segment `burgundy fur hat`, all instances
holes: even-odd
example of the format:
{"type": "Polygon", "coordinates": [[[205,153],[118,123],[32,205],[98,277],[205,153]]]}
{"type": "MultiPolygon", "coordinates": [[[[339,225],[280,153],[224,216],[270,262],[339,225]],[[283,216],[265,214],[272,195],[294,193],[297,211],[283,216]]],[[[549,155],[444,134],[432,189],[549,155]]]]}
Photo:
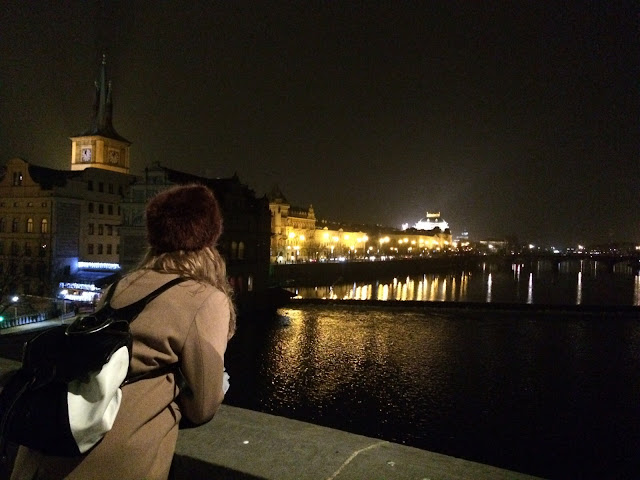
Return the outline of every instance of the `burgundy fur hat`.
{"type": "Polygon", "coordinates": [[[215,245],[222,232],[222,217],[218,203],[212,193],[206,186],[195,185],[177,186],[161,192],[150,200],[146,208],[147,234],[149,243],[156,254],[180,250],[192,251],[215,245]]]}

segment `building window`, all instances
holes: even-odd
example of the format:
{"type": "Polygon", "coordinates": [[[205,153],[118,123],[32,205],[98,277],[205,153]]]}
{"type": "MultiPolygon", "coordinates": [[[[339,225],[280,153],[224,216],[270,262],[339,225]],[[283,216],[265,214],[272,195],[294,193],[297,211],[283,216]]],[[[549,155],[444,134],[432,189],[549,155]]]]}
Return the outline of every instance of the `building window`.
{"type": "Polygon", "coordinates": [[[5,231],[6,225],[6,221],[4,217],[2,218],[0,218],[0,233],[4,233],[5,231]]]}
{"type": "Polygon", "coordinates": [[[121,214],[121,208],[119,205],[117,208],[117,215],[120,216],[121,214]]]}
{"type": "Polygon", "coordinates": [[[104,212],[104,206],[103,204],[99,204],[98,207],[98,212],[99,214],[103,214],[104,212]]]}
{"type": "Polygon", "coordinates": [[[94,233],[94,225],[93,223],[89,223],[88,226],[88,233],[89,235],[93,235],[94,233]]]}
{"type": "Polygon", "coordinates": [[[28,202],[27,205],[27,207],[33,207],[33,202],[28,202]]]}
{"type": "Polygon", "coordinates": [[[90,180],[88,182],[88,189],[89,191],[93,191],[94,189],[93,182],[94,181],[90,180]]]}
{"type": "Polygon", "coordinates": [[[32,248],[30,243],[29,242],[25,242],[24,250],[25,256],[26,256],[30,257],[32,254],[32,248]]]}
{"type": "Polygon", "coordinates": [[[107,235],[108,235],[112,236],[113,234],[113,226],[111,225],[107,225],[107,235]]]}
{"type": "Polygon", "coordinates": [[[25,264],[23,268],[24,274],[24,275],[28,277],[32,276],[32,266],[29,264],[25,264]]]}
{"type": "Polygon", "coordinates": [[[94,211],[94,206],[93,202],[89,202],[88,207],[88,211],[89,213],[93,213],[94,211]]]}
{"type": "Polygon", "coordinates": [[[47,205],[47,202],[42,202],[41,206],[44,207],[48,206],[47,205]]]}
{"type": "Polygon", "coordinates": [[[3,255],[4,253],[4,243],[1,239],[0,241],[0,255],[3,255]]]}
{"type": "Polygon", "coordinates": [[[114,188],[113,184],[109,183],[108,186],[108,193],[113,194],[114,192],[114,188]]]}
{"type": "Polygon", "coordinates": [[[113,205],[108,205],[107,209],[108,213],[108,215],[113,215],[113,205]]]}
{"type": "Polygon", "coordinates": [[[32,218],[29,218],[26,225],[27,233],[33,233],[33,231],[34,223],[32,218]]]}
{"type": "Polygon", "coordinates": [[[11,255],[18,255],[18,246],[16,242],[14,241],[12,241],[11,246],[11,255]]]}
{"type": "Polygon", "coordinates": [[[12,222],[12,233],[17,233],[18,231],[18,219],[16,218],[14,218],[12,222]]]}
{"type": "Polygon", "coordinates": [[[41,224],[41,233],[48,233],[48,220],[46,219],[42,219],[41,224]]]}
{"type": "Polygon", "coordinates": [[[18,186],[22,185],[23,177],[22,172],[14,172],[13,175],[13,184],[14,186],[18,186]]]}
{"type": "Polygon", "coordinates": [[[98,191],[102,193],[103,191],[104,193],[104,184],[103,182],[99,182],[98,185],[98,191]]]}
{"type": "Polygon", "coordinates": [[[237,258],[241,260],[244,259],[244,254],[245,246],[244,242],[240,241],[238,245],[238,253],[237,258]]]}
{"type": "Polygon", "coordinates": [[[97,254],[102,255],[103,253],[103,244],[98,244],[97,247],[97,254]]]}
{"type": "Polygon", "coordinates": [[[236,241],[232,241],[231,244],[231,251],[230,253],[231,259],[236,259],[237,257],[237,251],[238,245],[236,241]]]}
{"type": "Polygon", "coordinates": [[[120,253],[120,246],[118,243],[116,246],[116,254],[119,255],[120,253]]]}
{"type": "Polygon", "coordinates": [[[110,255],[111,253],[112,255],[112,244],[107,244],[106,249],[106,253],[110,255]]]}
{"type": "Polygon", "coordinates": [[[103,224],[99,224],[98,227],[98,235],[103,235],[104,233],[104,228],[103,224]]]}
{"type": "Polygon", "coordinates": [[[43,244],[45,243],[41,244],[41,247],[39,251],[39,256],[42,257],[46,257],[47,248],[47,244],[43,244]]]}
{"type": "Polygon", "coordinates": [[[89,245],[88,243],[88,254],[92,255],[94,252],[94,246],[91,242],[89,245]]]}

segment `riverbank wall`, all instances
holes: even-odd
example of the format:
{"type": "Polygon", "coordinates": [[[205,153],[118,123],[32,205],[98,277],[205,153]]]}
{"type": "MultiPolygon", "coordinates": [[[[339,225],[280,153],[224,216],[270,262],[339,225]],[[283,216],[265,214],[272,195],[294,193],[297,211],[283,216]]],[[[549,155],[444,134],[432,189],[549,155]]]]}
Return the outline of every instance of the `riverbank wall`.
{"type": "MultiPolygon", "coordinates": [[[[396,259],[374,262],[368,261],[326,262],[287,264],[271,264],[270,269],[270,279],[275,285],[282,286],[294,285],[299,286],[332,285],[339,282],[385,278],[392,278],[397,276],[420,275],[426,272],[435,273],[443,273],[475,270],[480,267],[477,257],[451,256],[443,256],[441,257],[432,257],[405,259],[396,259]]],[[[493,260],[499,268],[508,266],[505,260],[499,258],[493,260]]]]}

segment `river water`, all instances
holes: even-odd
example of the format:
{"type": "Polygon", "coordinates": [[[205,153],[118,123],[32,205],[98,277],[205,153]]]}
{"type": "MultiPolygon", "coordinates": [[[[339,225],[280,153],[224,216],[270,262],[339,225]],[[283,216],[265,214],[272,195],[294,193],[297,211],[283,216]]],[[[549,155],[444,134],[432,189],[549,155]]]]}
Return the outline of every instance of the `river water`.
{"type": "Polygon", "coordinates": [[[527,270],[521,265],[512,265],[509,272],[486,263],[479,271],[448,274],[426,274],[418,276],[386,278],[371,282],[366,281],[292,289],[303,298],[319,298],[369,300],[456,301],[465,302],[572,305],[640,305],[640,276],[634,276],[629,273],[609,273],[601,271],[595,262],[581,262],[574,265],[564,265],[565,271],[557,274],[548,269],[527,270]]]}
{"type": "MultiPolygon", "coordinates": [[[[640,478],[640,323],[635,315],[610,313],[564,314],[521,312],[505,310],[422,309],[397,306],[293,305],[279,311],[290,319],[289,326],[264,318],[240,323],[237,335],[230,343],[225,362],[231,375],[231,388],[225,401],[229,404],[294,418],[552,479],[597,478],[640,478]]],[[[366,290],[386,297],[459,301],[567,303],[638,305],[640,278],[625,274],[577,275],[572,271],[550,277],[481,272],[465,279],[460,276],[439,275],[299,290],[298,295],[356,298],[366,290]]]]}

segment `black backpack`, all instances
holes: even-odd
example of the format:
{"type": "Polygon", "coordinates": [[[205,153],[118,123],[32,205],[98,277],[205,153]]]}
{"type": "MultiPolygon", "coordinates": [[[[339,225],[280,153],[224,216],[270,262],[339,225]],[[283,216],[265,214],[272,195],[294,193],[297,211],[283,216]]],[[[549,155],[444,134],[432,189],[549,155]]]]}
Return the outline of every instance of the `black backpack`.
{"type": "Polygon", "coordinates": [[[186,278],[176,278],[155,290],[137,302],[122,308],[115,309],[109,304],[118,282],[109,289],[103,306],[92,314],[80,317],[68,326],[62,325],[44,331],[25,343],[23,353],[22,365],[8,381],[0,393],[0,452],[4,452],[6,442],[24,445],[48,455],[77,456],[85,453],[101,440],[105,433],[110,430],[120,405],[121,395],[120,387],[128,383],[177,370],[177,364],[165,366],[135,377],[129,377],[129,363],[131,356],[132,339],[130,324],[151,300],[186,278]],[[102,418],[99,410],[106,405],[102,418]]]}

